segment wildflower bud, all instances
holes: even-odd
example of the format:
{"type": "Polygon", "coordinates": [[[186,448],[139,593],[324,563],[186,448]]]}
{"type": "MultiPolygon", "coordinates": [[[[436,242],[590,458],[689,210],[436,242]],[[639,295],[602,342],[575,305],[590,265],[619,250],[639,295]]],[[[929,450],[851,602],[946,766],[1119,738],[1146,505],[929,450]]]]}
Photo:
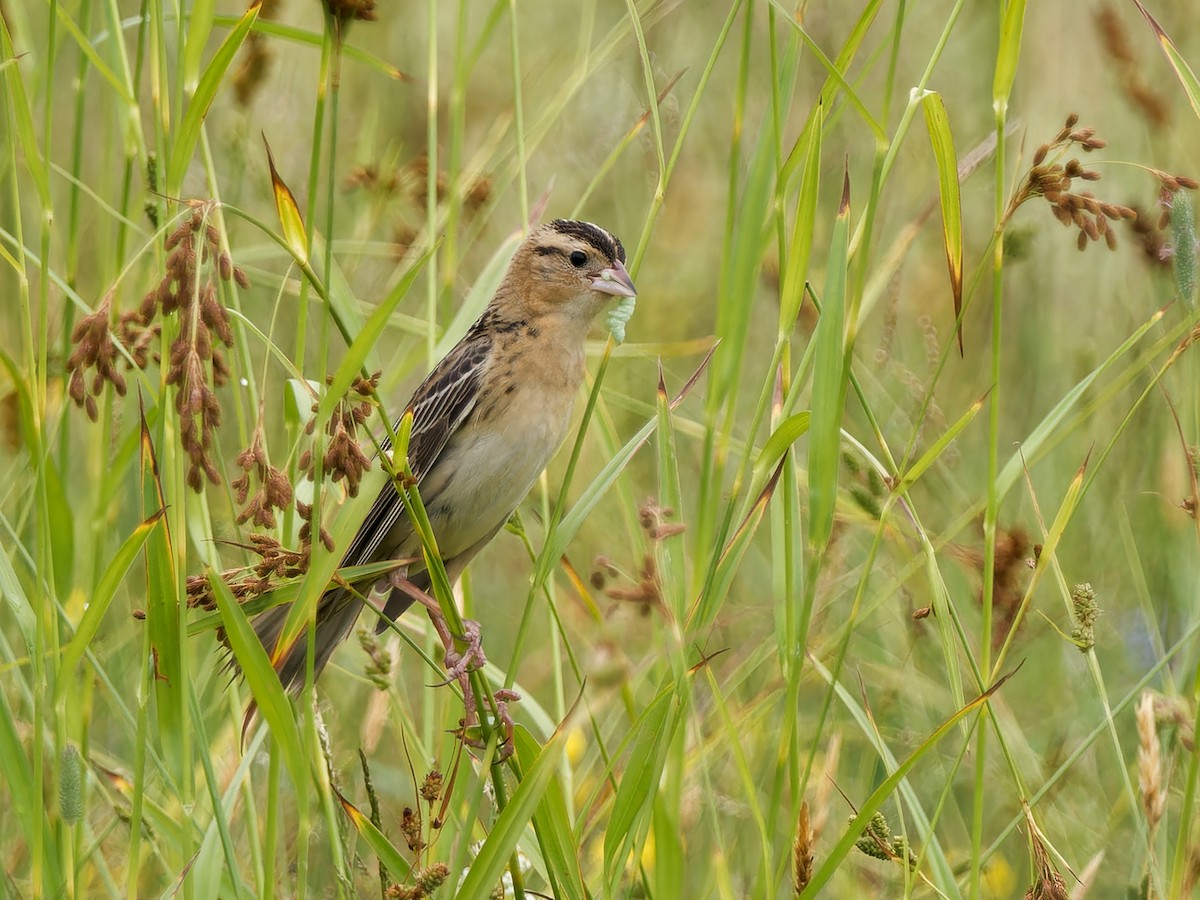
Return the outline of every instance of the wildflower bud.
{"type": "Polygon", "coordinates": [[[432,804],[436,802],[440,797],[444,781],[444,776],[438,770],[434,769],[427,774],[420,789],[420,795],[427,803],[432,804]]]}
{"type": "Polygon", "coordinates": [[[1191,197],[1179,191],[1172,199],[1170,210],[1174,274],[1179,295],[1189,309],[1194,307],[1195,299],[1196,279],[1197,237],[1191,197]]]}
{"type": "Polygon", "coordinates": [[[83,815],[83,773],[82,760],[74,743],[68,743],[63,749],[60,758],[59,802],[61,815],[67,825],[74,826],[83,815]]]}

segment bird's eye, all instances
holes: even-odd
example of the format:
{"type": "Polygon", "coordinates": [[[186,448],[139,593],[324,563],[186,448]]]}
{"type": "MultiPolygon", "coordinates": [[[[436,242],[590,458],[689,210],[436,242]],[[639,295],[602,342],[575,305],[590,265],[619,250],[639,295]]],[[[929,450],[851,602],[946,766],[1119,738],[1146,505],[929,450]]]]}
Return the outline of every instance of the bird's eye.
{"type": "Polygon", "coordinates": [[[583,250],[574,250],[569,256],[569,260],[574,267],[581,268],[586,264],[588,256],[583,250]]]}

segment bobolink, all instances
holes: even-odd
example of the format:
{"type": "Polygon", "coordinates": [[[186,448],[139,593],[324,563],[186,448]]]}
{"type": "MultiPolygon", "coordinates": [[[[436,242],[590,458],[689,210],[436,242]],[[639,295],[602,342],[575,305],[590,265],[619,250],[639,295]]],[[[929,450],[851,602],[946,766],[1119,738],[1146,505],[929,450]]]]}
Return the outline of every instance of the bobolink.
{"type": "MultiPolygon", "coordinates": [[[[414,414],[407,456],[450,580],[455,581],[469,562],[509,519],[566,437],[584,371],[584,342],[594,317],[609,299],[636,295],[621,242],[603,228],[583,221],[555,220],[535,228],[519,246],[500,285],[482,315],[418,388],[405,408],[414,414]]],[[[414,601],[402,580],[428,593],[430,579],[421,559],[421,547],[396,488],[390,483],[383,488],[341,561],[343,567],[388,560],[409,560],[388,594],[383,615],[394,620],[414,601]]],[[[370,580],[349,590],[340,586],[326,590],[317,605],[314,672],[319,675],[337,646],[350,635],[372,584],[370,580]]],[[[295,691],[304,681],[307,641],[304,634],[275,661],[283,686],[295,691]]],[[[289,606],[284,604],[257,617],[253,625],[265,648],[274,652],[289,606]]]]}

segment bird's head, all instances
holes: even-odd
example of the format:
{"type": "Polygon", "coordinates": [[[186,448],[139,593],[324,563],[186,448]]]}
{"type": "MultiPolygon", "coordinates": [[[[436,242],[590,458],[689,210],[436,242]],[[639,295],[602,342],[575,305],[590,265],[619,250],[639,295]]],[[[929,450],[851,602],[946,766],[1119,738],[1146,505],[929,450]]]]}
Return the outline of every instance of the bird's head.
{"type": "Polygon", "coordinates": [[[606,230],[588,222],[558,219],[539,226],[533,230],[518,249],[510,269],[509,278],[517,280],[518,294],[533,313],[543,315],[559,312],[589,322],[605,301],[617,297],[634,297],[637,291],[624,264],[625,251],[620,241],[606,230]]]}

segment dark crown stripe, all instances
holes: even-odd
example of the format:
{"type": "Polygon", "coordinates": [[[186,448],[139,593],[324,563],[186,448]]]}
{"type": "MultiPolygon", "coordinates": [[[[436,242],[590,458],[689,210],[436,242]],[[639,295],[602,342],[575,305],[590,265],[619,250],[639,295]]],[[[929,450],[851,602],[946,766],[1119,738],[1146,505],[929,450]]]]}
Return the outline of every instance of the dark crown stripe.
{"type": "Polygon", "coordinates": [[[574,220],[555,219],[550,224],[551,228],[560,234],[578,239],[590,245],[603,254],[611,262],[615,260],[626,261],[625,251],[620,241],[606,231],[590,223],[574,220]]]}

